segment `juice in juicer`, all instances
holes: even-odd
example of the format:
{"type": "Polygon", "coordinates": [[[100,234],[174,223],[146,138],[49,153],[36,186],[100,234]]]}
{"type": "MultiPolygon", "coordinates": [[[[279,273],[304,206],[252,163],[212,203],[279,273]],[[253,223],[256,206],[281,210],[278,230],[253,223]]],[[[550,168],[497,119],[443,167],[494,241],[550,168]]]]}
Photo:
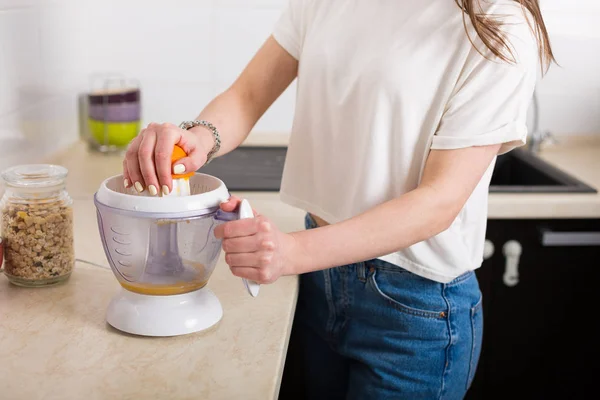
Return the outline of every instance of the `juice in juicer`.
{"type": "MultiPolygon", "coordinates": [[[[105,252],[111,268],[122,288],[110,302],[107,312],[107,323],[122,331],[145,336],[172,336],[200,331],[215,325],[222,317],[223,312],[219,300],[206,285],[215,267],[221,252],[221,240],[214,237],[214,228],[223,222],[235,219],[253,217],[252,209],[245,199],[242,203],[238,214],[226,213],[220,210],[220,203],[229,199],[229,193],[224,183],[215,177],[198,173],[193,173],[183,176],[174,176],[173,190],[166,196],[152,196],[122,187],[123,177],[120,175],[105,179],[95,196],[99,229],[105,252]]],[[[247,289],[253,297],[258,294],[259,284],[243,280],[247,289]]],[[[176,147],[173,161],[186,156],[183,151],[176,147]]]]}

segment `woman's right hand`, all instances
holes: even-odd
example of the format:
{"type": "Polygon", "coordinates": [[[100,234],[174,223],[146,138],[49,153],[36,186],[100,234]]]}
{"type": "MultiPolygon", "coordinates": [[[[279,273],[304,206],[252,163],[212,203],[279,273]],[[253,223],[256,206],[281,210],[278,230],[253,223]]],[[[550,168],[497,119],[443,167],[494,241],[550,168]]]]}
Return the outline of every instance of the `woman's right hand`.
{"type": "Polygon", "coordinates": [[[130,143],[123,164],[124,187],[134,186],[139,193],[147,190],[152,195],[157,195],[159,190],[168,195],[172,189],[172,174],[181,174],[195,171],[205,164],[208,154],[214,146],[214,140],[210,131],[202,127],[195,127],[189,130],[185,130],[168,123],[163,124],[151,123],[130,143]],[[188,156],[178,161],[174,166],[171,162],[171,156],[175,145],[179,145],[186,152],[188,156]]]}

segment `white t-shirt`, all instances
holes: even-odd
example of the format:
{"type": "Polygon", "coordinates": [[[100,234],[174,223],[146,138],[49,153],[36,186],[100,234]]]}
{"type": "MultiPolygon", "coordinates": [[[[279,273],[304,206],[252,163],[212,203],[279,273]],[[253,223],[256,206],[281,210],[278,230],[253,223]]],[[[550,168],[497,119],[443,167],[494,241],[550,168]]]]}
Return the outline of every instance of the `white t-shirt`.
{"type": "MultiPolygon", "coordinates": [[[[512,47],[517,64],[487,60],[472,45],[465,31],[462,12],[453,0],[291,0],[274,28],[273,35],[276,41],[299,62],[296,109],[280,193],[283,201],[334,223],[350,218],[417,188],[430,149],[452,149],[502,143],[501,154],[525,143],[527,133],[526,116],[533,92],[539,68],[537,45],[522,9],[516,1],[486,1],[488,14],[501,15],[506,24],[503,28],[512,47]]],[[[493,163],[450,228],[434,237],[380,258],[422,276],[443,283],[481,265],[486,231],[488,190],[493,163]]],[[[491,58],[491,53],[482,45],[467,17],[469,34],[479,50],[491,58]]],[[[403,221],[389,221],[401,225],[403,221]]]]}

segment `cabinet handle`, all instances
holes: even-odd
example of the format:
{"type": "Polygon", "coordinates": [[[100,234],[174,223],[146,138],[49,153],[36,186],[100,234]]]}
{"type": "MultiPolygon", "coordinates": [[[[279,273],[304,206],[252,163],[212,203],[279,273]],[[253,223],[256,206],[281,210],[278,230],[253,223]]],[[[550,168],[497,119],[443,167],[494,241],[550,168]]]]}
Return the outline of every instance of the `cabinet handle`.
{"type": "Polygon", "coordinates": [[[600,246],[600,232],[561,232],[543,231],[541,241],[542,245],[547,247],[556,246],[600,246]]]}
{"type": "Polygon", "coordinates": [[[489,240],[485,240],[484,247],[484,252],[483,256],[484,260],[486,260],[492,257],[495,251],[495,249],[493,243],[489,240]]]}
{"type": "Polygon", "coordinates": [[[518,270],[519,262],[522,251],[522,247],[520,243],[514,240],[512,240],[505,243],[503,247],[503,253],[505,257],[506,261],[505,266],[505,272],[503,276],[503,281],[506,286],[512,287],[518,284],[519,280],[519,275],[518,270]]]}

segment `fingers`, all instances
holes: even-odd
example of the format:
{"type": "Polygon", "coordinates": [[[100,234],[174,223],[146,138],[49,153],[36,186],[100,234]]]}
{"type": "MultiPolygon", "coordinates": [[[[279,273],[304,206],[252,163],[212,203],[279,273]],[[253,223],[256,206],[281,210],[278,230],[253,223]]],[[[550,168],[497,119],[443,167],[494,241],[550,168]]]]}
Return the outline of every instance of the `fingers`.
{"type": "Polygon", "coordinates": [[[127,161],[125,158],[123,161],[123,175],[124,181],[123,179],[123,184],[125,188],[129,188],[131,185],[131,181],[128,170],[127,165],[127,161]]]}
{"type": "Polygon", "coordinates": [[[257,217],[228,222],[217,227],[214,232],[216,238],[223,239],[250,236],[260,232],[267,233],[272,229],[270,222],[261,216],[257,217]]]}
{"type": "Polygon", "coordinates": [[[227,202],[221,204],[220,206],[223,211],[228,212],[234,212],[239,206],[242,200],[235,196],[231,196],[227,202]]]}
{"type": "Polygon", "coordinates": [[[234,275],[252,280],[261,283],[273,283],[280,274],[280,269],[276,266],[281,264],[278,260],[278,254],[276,228],[264,217],[255,217],[255,218],[229,222],[219,226],[215,231],[215,236],[223,237],[222,246],[225,253],[225,261],[230,267],[234,275]]]}
{"type": "Polygon", "coordinates": [[[275,282],[276,278],[272,271],[266,269],[262,269],[251,267],[230,267],[231,272],[236,276],[242,278],[248,279],[256,282],[260,284],[269,284],[275,282]]]}
{"type": "Polygon", "coordinates": [[[180,131],[180,139],[177,143],[185,150],[188,156],[179,160],[172,166],[172,174],[182,174],[195,172],[206,163],[207,157],[207,151],[199,145],[199,139],[193,132],[186,130],[182,130],[178,128],[180,131]]]}
{"type": "Polygon", "coordinates": [[[179,140],[180,136],[176,132],[179,128],[171,124],[162,124],[151,123],[132,141],[127,151],[124,166],[124,178],[127,179],[128,186],[134,186],[137,191],[141,192],[147,188],[150,195],[157,195],[159,190],[164,190],[163,186],[167,186],[169,193],[172,188],[171,165],[171,156],[174,144],[179,140]]]}
{"type": "Polygon", "coordinates": [[[177,161],[173,166],[173,174],[182,174],[197,171],[204,163],[206,159],[206,155],[196,155],[192,153],[187,157],[183,158],[177,161]]]}
{"type": "Polygon", "coordinates": [[[138,150],[138,156],[139,164],[142,176],[149,193],[154,196],[157,195],[159,186],[154,163],[154,155],[157,137],[156,136],[156,132],[152,129],[147,129],[143,137],[138,150]]]}
{"type": "Polygon", "coordinates": [[[266,251],[270,251],[274,250],[275,246],[272,240],[266,239],[261,236],[254,235],[252,236],[242,237],[236,238],[224,239],[222,243],[222,247],[225,252],[229,254],[248,253],[265,250],[266,251]]]}
{"type": "Polygon", "coordinates": [[[258,231],[258,225],[255,217],[251,219],[246,219],[228,222],[217,227],[214,232],[216,238],[221,239],[239,237],[255,235],[258,231]]]}
{"type": "Polygon", "coordinates": [[[233,267],[238,266],[245,266],[258,267],[259,263],[259,257],[261,257],[260,253],[255,252],[253,253],[245,253],[233,254],[229,253],[225,255],[225,260],[228,265],[233,267]]]}
{"type": "Polygon", "coordinates": [[[161,190],[165,191],[165,187],[167,188],[169,193],[172,189],[172,164],[171,159],[174,146],[181,140],[181,129],[171,124],[161,124],[158,132],[155,150],[154,158],[158,180],[161,190]]]}
{"type": "Polygon", "coordinates": [[[182,129],[172,124],[161,124],[151,123],[132,141],[127,151],[123,168],[124,187],[134,186],[139,193],[147,188],[150,195],[156,195],[160,192],[169,193],[172,189],[172,175],[195,172],[205,163],[207,155],[200,142],[201,138],[190,131],[182,129]],[[180,160],[173,167],[171,159],[175,143],[179,145],[187,152],[188,156],[180,160]]]}
{"type": "MultiPolygon", "coordinates": [[[[221,203],[220,207],[223,211],[228,212],[235,212],[238,208],[242,200],[235,196],[231,196],[226,202],[222,203],[221,203]]],[[[255,217],[257,217],[261,216],[261,214],[253,208],[253,212],[255,217]]]]}
{"type": "Polygon", "coordinates": [[[129,184],[134,186],[138,192],[142,192],[145,186],[141,172],[138,159],[138,153],[139,147],[145,133],[146,129],[143,129],[140,133],[130,144],[126,153],[125,159],[126,161],[126,165],[129,177],[128,181],[129,184]]]}

